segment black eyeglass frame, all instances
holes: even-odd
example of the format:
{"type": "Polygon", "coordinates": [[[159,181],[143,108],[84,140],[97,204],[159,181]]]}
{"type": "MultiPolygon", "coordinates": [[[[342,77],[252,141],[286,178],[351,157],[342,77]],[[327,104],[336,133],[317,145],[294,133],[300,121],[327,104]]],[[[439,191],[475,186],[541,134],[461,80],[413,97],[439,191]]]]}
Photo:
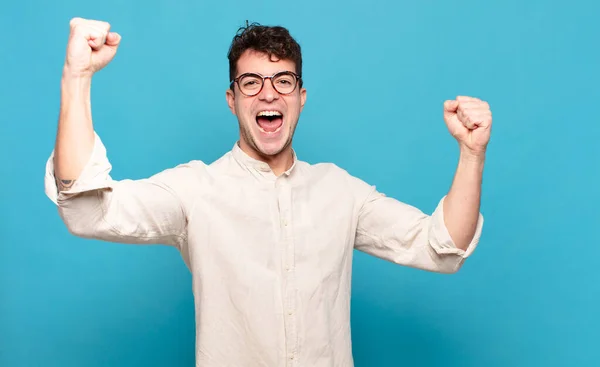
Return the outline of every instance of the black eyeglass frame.
{"type": "Polygon", "coordinates": [[[260,94],[265,85],[266,79],[270,79],[273,89],[282,95],[288,95],[294,92],[298,87],[302,85],[302,76],[294,72],[290,71],[281,71],[269,76],[264,76],[257,73],[245,73],[240,75],[230,82],[230,88],[233,89],[234,82],[236,83],[242,94],[249,97],[255,96],[260,94]],[[240,79],[247,76],[254,76],[262,80],[261,87],[256,93],[252,94],[247,94],[243,92],[239,82],[240,79]],[[281,93],[277,88],[273,82],[273,79],[281,75],[291,75],[295,77],[295,85],[293,90],[287,93],[281,93]]]}

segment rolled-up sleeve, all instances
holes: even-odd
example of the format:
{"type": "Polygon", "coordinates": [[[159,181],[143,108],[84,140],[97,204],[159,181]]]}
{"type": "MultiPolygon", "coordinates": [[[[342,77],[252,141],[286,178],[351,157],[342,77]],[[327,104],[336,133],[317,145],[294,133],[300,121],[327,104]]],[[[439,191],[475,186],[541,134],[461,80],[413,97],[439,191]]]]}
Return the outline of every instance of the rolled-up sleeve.
{"type": "Polygon", "coordinates": [[[180,248],[186,239],[186,213],[182,197],[185,193],[185,186],[189,184],[191,166],[187,164],[166,170],[148,178],[137,180],[113,180],[110,175],[111,165],[107,157],[106,148],[96,133],[94,147],[90,158],[78,178],[68,190],[62,191],[58,190],[54,173],[54,151],[46,163],[45,182],[45,193],[57,206],[60,215],[68,230],[76,236],[114,242],[138,244],[159,244],[172,245],[180,248]]]}
{"type": "Polygon", "coordinates": [[[53,201],[56,205],[60,205],[59,201],[62,202],[80,193],[101,189],[110,189],[112,182],[110,175],[112,167],[107,157],[106,150],[99,136],[94,132],[95,139],[92,153],[86,165],[73,185],[67,190],[63,191],[59,191],[54,172],[54,150],[51,154],[46,163],[45,178],[45,192],[49,199],[53,201]]]}
{"type": "Polygon", "coordinates": [[[480,212],[475,234],[466,251],[457,247],[451,237],[444,222],[444,195],[431,215],[427,215],[419,209],[378,192],[373,187],[360,208],[357,225],[355,248],[361,251],[394,263],[415,268],[442,273],[453,273],[459,270],[464,262],[473,252],[477,246],[482,232],[483,217],[480,212]]]}

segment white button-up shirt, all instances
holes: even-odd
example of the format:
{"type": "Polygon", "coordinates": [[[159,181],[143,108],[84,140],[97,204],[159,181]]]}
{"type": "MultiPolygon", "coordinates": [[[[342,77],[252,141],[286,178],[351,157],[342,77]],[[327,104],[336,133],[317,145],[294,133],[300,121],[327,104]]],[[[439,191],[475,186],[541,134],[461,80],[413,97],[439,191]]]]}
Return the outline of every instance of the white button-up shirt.
{"type": "Polygon", "coordinates": [[[269,166],[248,156],[235,144],[232,150],[211,164],[194,161],[163,171],[147,179],[115,181],[109,176],[111,166],[100,138],[97,134],[92,156],[75,184],[68,191],[57,192],[53,171],[53,153],[47,163],[45,181],[46,194],[57,204],[60,215],[71,233],[77,236],[121,243],[170,245],[178,250],[192,275],[196,323],[196,365],[204,367],[287,366],[326,367],[353,367],[350,324],[351,269],[354,249],[406,266],[446,273],[456,272],[477,245],[483,222],[481,213],[473,241],[465,252],[455,246],[444,224],[442,198],[431,216],[416,208],[379,193],[376,189],[332,164],[309,164],[294,157],[294,165],[277,178],[269,166]]]}

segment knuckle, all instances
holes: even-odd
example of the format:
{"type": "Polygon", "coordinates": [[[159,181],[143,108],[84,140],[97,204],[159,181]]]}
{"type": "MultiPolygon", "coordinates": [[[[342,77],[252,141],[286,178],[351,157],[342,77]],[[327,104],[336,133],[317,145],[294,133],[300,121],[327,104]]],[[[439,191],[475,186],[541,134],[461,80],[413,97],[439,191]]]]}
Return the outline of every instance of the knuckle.
{"type": "Polygon", "coordinates": [[[86,28],[82,23],[78,23],[74,25],[73,25],[71,29],[72,34],[75,35],[80,35],[83,33],[90,32],[85,30],[86,28]]]}
{"type": "Polygon", "coordinates": [[[94,21],[92,25],[96,28],[102,31],[107,32],[110,28],[111,26],[109,22],[97,20],[98,21],[94,21]]]}
{"type": "Polygon", "coordinates": [[[81,23],[82,19],[83,18],[77,17],[75,17],[70,20],[69,24],[71,28],[74,28],[81,23]]]}

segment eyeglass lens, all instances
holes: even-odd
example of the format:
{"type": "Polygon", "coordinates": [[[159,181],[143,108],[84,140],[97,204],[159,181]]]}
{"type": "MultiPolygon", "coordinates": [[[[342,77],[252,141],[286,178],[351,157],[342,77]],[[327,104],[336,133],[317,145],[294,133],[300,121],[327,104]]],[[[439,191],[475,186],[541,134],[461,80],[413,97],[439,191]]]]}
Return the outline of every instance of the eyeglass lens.
{"type": "MultiPolygon", "coordinates": [[[[290,73],[285,72],[277,74],[271,78],[273,87],[278,93],[285,94],[291,93],[296,88],[296,77],[290,73]]],[[[242,92],[247,95],[256,95],[262,89],[264,78],[255,74],[248,74],[239,79],[239,86],[242,92]]]]}

